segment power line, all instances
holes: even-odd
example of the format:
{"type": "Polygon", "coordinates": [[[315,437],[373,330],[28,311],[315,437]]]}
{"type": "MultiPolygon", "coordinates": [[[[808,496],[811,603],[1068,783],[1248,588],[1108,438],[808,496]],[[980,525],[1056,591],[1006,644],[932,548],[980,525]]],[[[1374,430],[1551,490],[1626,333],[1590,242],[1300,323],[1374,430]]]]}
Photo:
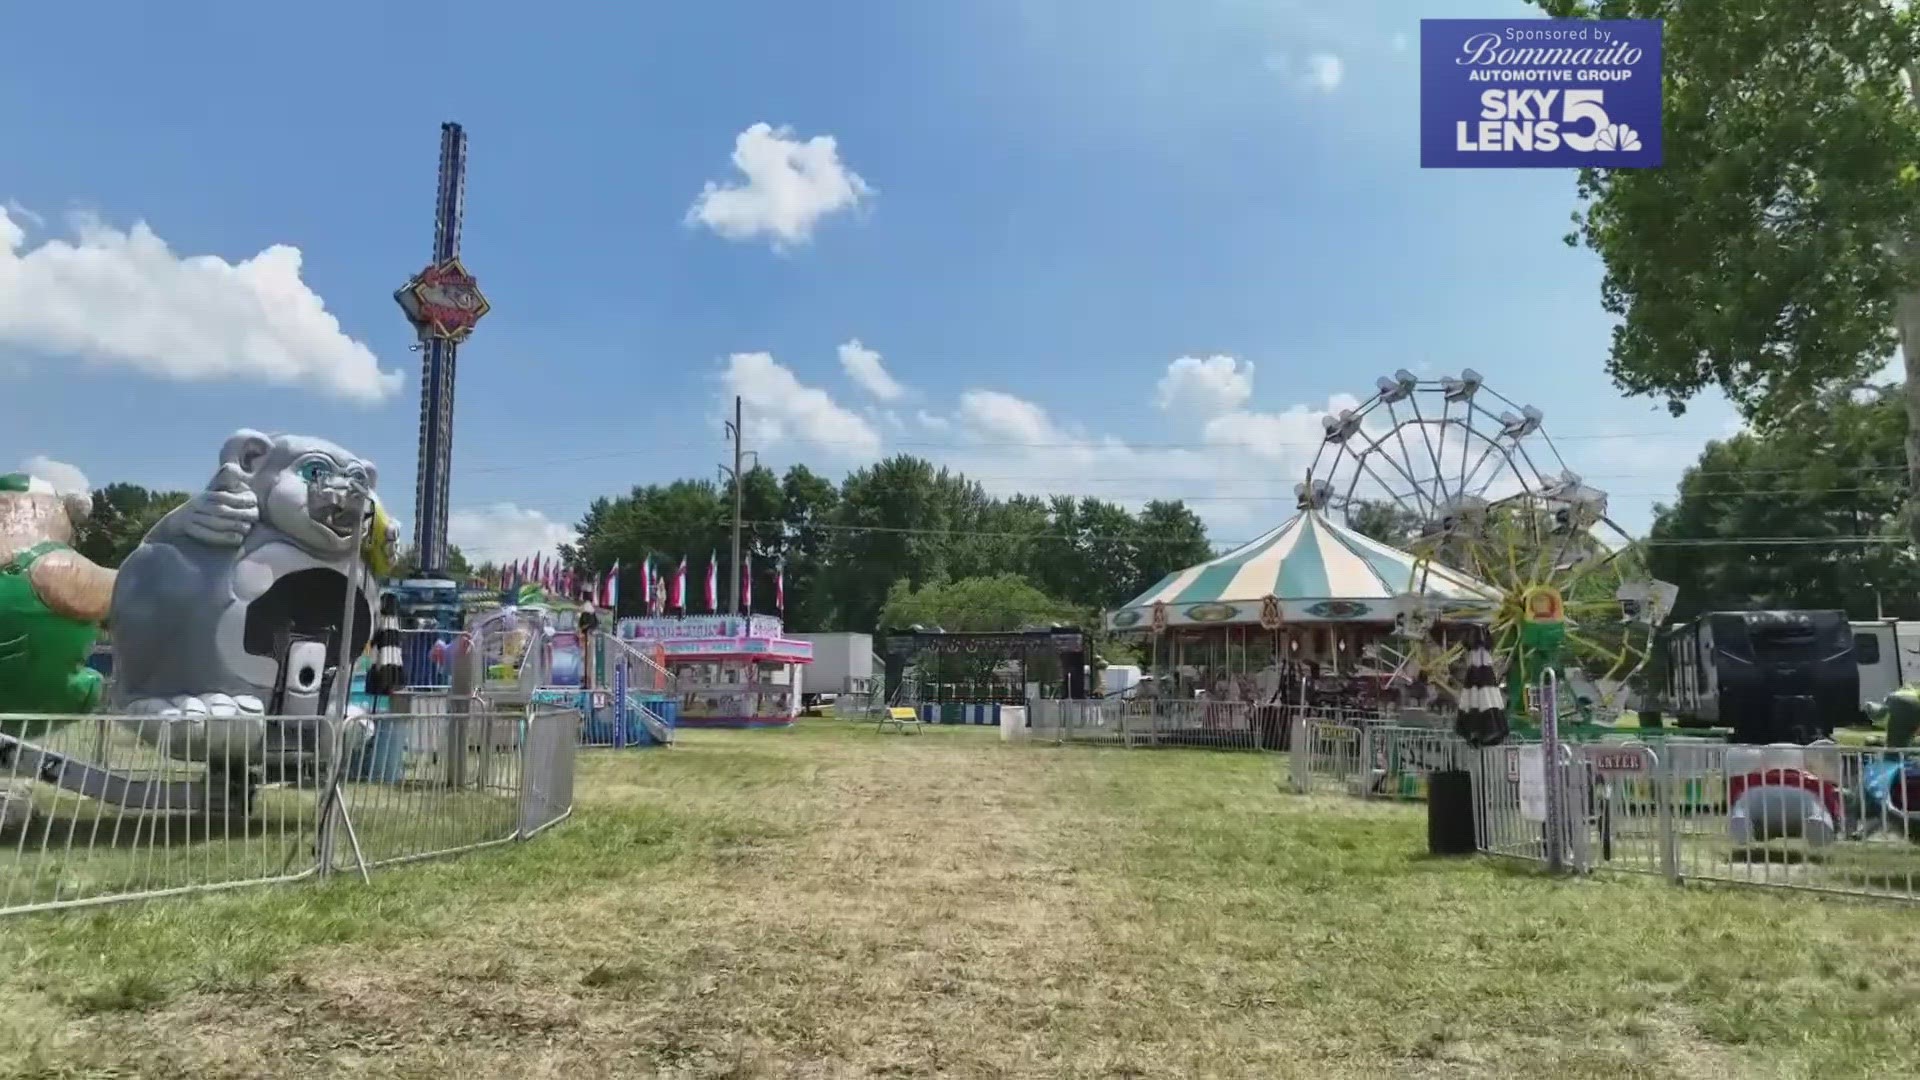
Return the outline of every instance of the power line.
{"type": "MultiPolygon", "coordinates": [[[[792,530],[796,535],[811,531],[841,534],[875,534],[936,537],[961,539],[988,538],[1039,541],[1051,540],[1072,542],[1085,539],[1084,535],[1073,533],[962,529],[822,523],[810,523],[792,530]]],[[[1907,544],[1910,539],[1900,536],[1843,535],[1839,536],[1675,538],[1646,538],[1633,541],[1634,546],[1659,547],[1701,547],[1728,546],[1737,547],[1907,544]]],[[[687,530],[665,529],[642,532],[621,532],[621,537],[673,541],[702,528],[721,528],[721,522],[708,526],[693,525],[687,530]]],[[[780,529],[784,536],[790,527],[783,521],[744,519],[741,524],[747,527],[780,529]]],[[[1241,540],[1210,541],[1217,546],[1241,546],[1260,537],[1256,536],[1241,540]]]]}
{"type": "MultiPolygon", "coordinates": [[[[1328,444],[1323,439],[1290,441],[1254,440],[1220,440],[1193,442],[1105,442],[1091,436],[1087,439],[1059,441],[1019,441],[994,438],[990,441],[885,441],[884,453],[907,449],[964,451],[991,453],[1009,449],[1119,451],[1190,450],[1194,451],[1247,450],[1316,450],[1328,444]]],[[[601,451],[538,462],[469,466],[463,472],[483,473],[522,471],[549,466],[616,459],[675,450],[698,450],[707,442],[678,441],[669,443],[634,444],[618,450],[601,451]]],[[[1620,432],[1558,435],[1556,442],[1669,439],[1697,442],[1701,437],[1693,433],[1663,432],[1620,432]]],[[[805,447],[867,447],[873,445],[874,439],[807,439],[805,447]]]]}

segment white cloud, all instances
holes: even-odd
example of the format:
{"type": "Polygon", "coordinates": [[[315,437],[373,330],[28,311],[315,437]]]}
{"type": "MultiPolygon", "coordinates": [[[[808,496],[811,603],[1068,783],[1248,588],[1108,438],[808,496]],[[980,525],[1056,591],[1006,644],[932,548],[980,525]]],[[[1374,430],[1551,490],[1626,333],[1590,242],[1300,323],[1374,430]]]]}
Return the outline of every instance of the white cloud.
{"type": "Polygon", "coordinates": [[[827,391],[803,384],[793,372],[765,352],[731,354],[722,373],[722,382],[729,394],[738,395],[742,400],[748,440],[769,445],[789,440],[813,446],[844,459],[869,460],[880,451],[881,434],[867,419],[837,403],[827,391]]]}
{"type": "Polygon", "coordinates": [[[509,502],[500,502],[476,509],[458,509],[451,512],[448,522],[448,541],[457,547],[470,563],[492,562],[496,565],[541,553],[554,554],[560,545],[572,543],[577,536],[573,528],[553,520],[540,511],[521,507],[509,502]]]}
{"type": "Polygon", "coordinates": [[[1330,92],[1338,87],[1344,79],[1344,62],[1337,56],[1325,53],[1310,55],[1306,60],[1306,74],[1310,85],[1322,91],[1330,92]]]}
{"type": "Polygon", "coordinates": [[[959,410],[960,423],[972,434],[984,440],[995,440],[1016,445],[1048,444],[1060,438],[1050,418],[1042,407],[1013,395],[998,391],[984,390],[971,390],[961,394],[959,410]]]}
{"type": "Polygon", "coordinates": [[[21,463],[19,471],[45,481],[61,494],[73,493],[85,494],[91,491],[91,485],[87,477],[77,466],[51,458],[42,453],[26,457],[21,463]]]}
{"type": "Polygon", "coordinates": [[[916,419],[919,424],[930,431],[943,432],[951,430],[951,423],[947,418],[933,414],[923,409],[916,412],[916,419]]]}
{"type": "Polygon", "coordinates": [[[1160,409],[1176,412],[1189,412],[1204,416],[1213,416],[1242,407],[1252,396],[1253,365],[1225,355],[1217,355],[1204,358],[1182,356],[1172,362],[1158,384],[1154,402],[1160,409]]]}
{"type": "Polygon", "coordinates": [[[853,381],[868,393],[883,402],[894,402],[906,397],[907,391],[885,368],[882,354],[864,345],[857,339],[853,339],[838,346],[838,355],[842,368],[853,381]]]}
{"type": "Polygon", "coordinates": [[[1405,53],[1410,47],[1410,37],[1404,32],[1397,32],[1391,36],[1389,44],[1391,50],[1396,53],[1405,53]]]}
{"type": "Polygon", "coordinates": [[[179,256],[143,222],[121,232],[87,215],[76,216],[74,240],[51,239],[29,249],[17,209],[0,208],[0,346],[78,360],[93,366],[182,381],[237,379],[314,388],[337,399],[368,404],[384,402],[401,388],[401,373],[382,370],[373,352],[349,336],[301,277],[301,252],[295,247],[277,244],[235,264],[216,256],[179,256]]]}
{"type": "Polygon", "coordinates": [[[754,124],[737,136],[731,161],[746,183],[707,182],[686,215],[687,225],[702,225],[729,240],[769,239],[776,250],[807,243],[820,220],[854,207],[877,192],[840,160],[836,140],[827,134],[800,141],[788,127],[775,128],[764,122],[754,124]]]}

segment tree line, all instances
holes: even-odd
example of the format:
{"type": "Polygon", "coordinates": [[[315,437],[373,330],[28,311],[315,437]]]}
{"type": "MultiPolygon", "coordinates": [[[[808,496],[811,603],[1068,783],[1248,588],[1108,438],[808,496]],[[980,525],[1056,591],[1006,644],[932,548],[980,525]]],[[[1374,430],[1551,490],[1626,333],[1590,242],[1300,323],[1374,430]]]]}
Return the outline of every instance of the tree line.
{"type": "MultiPolygon", "coordinates": [[[[741,480],[742,554],[751,561],[756,609],[771,611],[775,568],[784,574],[786,621],[793,630],[872,630],[882,626],[890,597],[900,605],[919,591],[977,579],[999,579],[1010,593],[984,605],[999,613],[986,621],[1000,623],[1019,617],[1087,620],[1145,590],[1167,574],[1212,556],[1204,522],[1181,501],[1151,501],[1137,511],[1092,497],[991,496],[978,481],[910,455],[898,455],[852,472],[837,484],[799,464],[779,474],[763,467],[746,471],[741,480]],[[1006,603],[1027,585],[1046,604],[1006,603]]],[[[595,500],[578,524],[578,542],[562,550],[562,559],[583,572],[603,572],[615,563],[636,569],[650,556],[664,569],[687,557],[693,594],[711,556],[720,558],[723,607],[732,583],[728,568],[734,493],[731,483],[682,480],[634,488],[623,496],[595,500]]],[[[637,590],[630,582],[622,585],[622,608],[638,607],[637,590]]],[[[978,621],[949,602],[947,622],[978,621]]],[[[950,629],[1009,629],[1004,625],[946,626],[950,629]]]]}

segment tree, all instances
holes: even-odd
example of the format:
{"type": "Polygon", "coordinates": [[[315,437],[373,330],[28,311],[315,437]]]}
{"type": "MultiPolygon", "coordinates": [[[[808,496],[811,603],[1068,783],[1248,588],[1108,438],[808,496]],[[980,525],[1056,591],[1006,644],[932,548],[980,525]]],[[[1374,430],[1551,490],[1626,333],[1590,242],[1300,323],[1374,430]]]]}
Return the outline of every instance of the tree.
{"type": "Polygon", "coordinates": [[[1417,538],[1424,519],[1420,513],[1392,501],[1359,500],[1347,510],[1346,524],[1362,535],[1396,548],[1407,549],[1417,538]]]}
{"type": "Polygon", "coordinates": [[[793,465],[781,480],[781,521],[786,532],[782,557],[785,575],[786,625],[797,631],[830,630],[834,625],[833,597],[822,587],[833,535],[831,527],[840,491],[829,481],[801,465],[793,465]]]}
{"type": "Polygon", "coordinates": [[[1803,414],[1804,421],[1763,434],[1744,433],[1709,445],[1682,480],[1675,504],[1657,507],[1647,564],[1654,576],[1684,584],[1673,617],[1684,619],[1708,610],[1759,607],[1844,607],[1863,619],[1882,609],[1905,618],[1920,614],[1920,569],[1903,545],[1849,542],[1821,543],[1822,538],[1898,536],[1906,497],[1901,475],[1906,403],[1897,388],[1868,396],[1831,392],[1803,414]],[[1750,546],[1738,542],[1739,537],[1807,537],[1814,542],[1750,546]]]}
{"type": "Polygon", "coordinates": [[[74,542],[75,549],[99,565],[117,568],[142,541],[147,533],[163,516],[188,498],[185,492],[157,492],[134,484],[112,483],[91,492],[92,510],[88,520],[77,526],[74,542]]]}
{"type": "Polygon", "coordinates": [[[1181,500],[1153,500],[1144,505],[1137,515],[1137,528],[1135,534],[1135,579],[1124,592],[1131,598],[1169,574],[1210,559],[1214,553],[1205,525],[1196,513],[1181,500]]]}
{"type": "Polygon", "coordinates": [[[1532,0],[1548,14],[1563,17],[1664,17],[1664,167],[1654,169],[1582,170],[1577,189],[1586,206],[1568,243],[1586,242],[1604,261],[1603,305],[1622,320],[1614,332],[1608,371],[1629,394],[1666,396],[1676,416],[1690,397],[1715,385],[1762,431],[1776,430],[1829,389],[1856,385],[1882,365],[1898,343],[1906,365],[1908,528],[1920,540],[1920,415],[1920,236],[1920,108],[1916,108],[1920,32],[1912,6],[1879,2],[1833,3],[1787,0],[1532,0]]]}
{"type": "Polygon", "coordinates": [[[842,627],[862,630],[874,627],[894,582],[905,581],[910,588],[945,575],[956,544],[979,532],[989,500],[978,484],[921,459],[902,454],[851,473],[843,483],[834,523],[834,551],[827,583],[835,598],[842,627]]]}

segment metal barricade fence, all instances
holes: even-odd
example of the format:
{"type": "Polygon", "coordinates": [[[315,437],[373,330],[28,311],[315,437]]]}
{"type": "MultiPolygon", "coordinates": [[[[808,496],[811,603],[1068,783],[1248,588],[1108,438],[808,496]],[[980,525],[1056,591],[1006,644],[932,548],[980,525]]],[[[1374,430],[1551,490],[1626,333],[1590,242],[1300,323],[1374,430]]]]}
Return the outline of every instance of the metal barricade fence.
{"type": "Polygon", "coordinates": [[[210,718],[194,724],[112,716],[0,717],[0,915],[297,880],[350,869],[364,877],[371,868],[524,839],[571,813],[575,712],[499,713],[453,708],[430,714],[395,714],[349,719],[344,725],[320,718],[210,718]]]}
{"type": "Polygon", "coordinates": [[[1559,784],[1566,867],[1577,872],[1612,871],[1660,876],[1674,882],[1700,881],[1914,901],[1920,900],[1920,750],[1847,747],[1830,744],[1753,746],[1682,739],[1563,746],[1559,769],[1546,770],[1540,745],[1501,746],[1480,751],[1474,766],[1476,834],[1481,852],[1548,862],[1548,784],[1559,784]]]}
{"type": "Polygon", "coordinates": [[[1033,738],[1057,742],[1106,743],[1135,747],[1182,747],[1279,751],[1287,747],[1289,706],[1198,699],[1098,698],[1094,699],[1030,699],[1027,704],[1027,725],[1033,738]]]}
{"type": "Polygon", "coordinates": [[[433,629],[403,628],[400,632],[400,644],[406,689],[413,691],[445,690],[451,685],[452,662],[461,651],[457,646],[473,647],[473,636],[466,631],[433,629]]]}
{"type": "Polygon", "coordinates": [[[1351,714],[1345,718],[1334,718],[1309,712],[1296,712],[1288,741],[1290,784],[1296,792],[1335,791],[1358,796],[1423,797],[1425,789],[1425,769],[1403,778],[1402,767],[1411,767],[1438,756],[1430,737],[1452,738],[1436,729],[1396,727],[1388,717],[1351,714]]]}

